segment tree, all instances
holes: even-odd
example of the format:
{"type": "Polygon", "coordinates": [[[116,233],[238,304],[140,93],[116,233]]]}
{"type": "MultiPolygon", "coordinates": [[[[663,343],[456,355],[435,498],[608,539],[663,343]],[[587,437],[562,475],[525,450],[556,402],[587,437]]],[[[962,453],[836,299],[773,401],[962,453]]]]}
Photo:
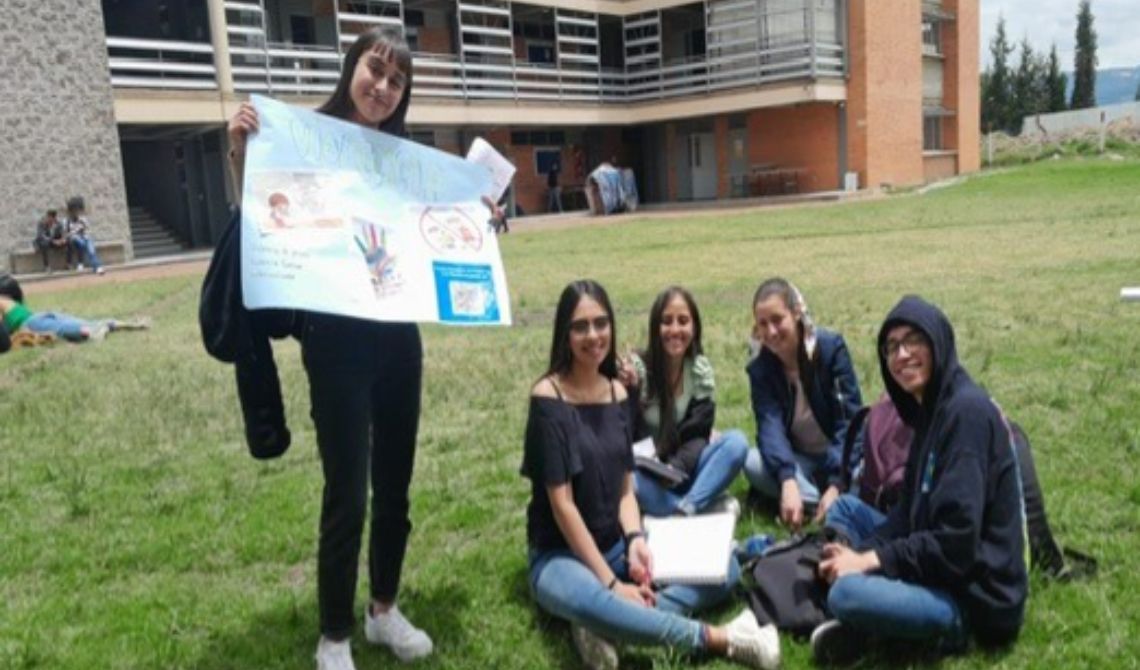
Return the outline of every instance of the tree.
{"type": "Polygon", "coordinates": [[[1134,100],[1139,101],[1140,101],[1140,86],[1139,84],[1135,95],[1134,100]]]}
{"type": "Polygon", "coordinates": [[[1070,105],[1072,109],[1082,109],[1096,106],[1095,80],[1098,61],[1096,53],[1097,47],[1097,36],[1093,26],[1094,18],[1092,13],[1090,0],[1081,0],[1077,17],[1076,42],[1074,69],[1074,86],[1070,105]]]}
{"type": "Polygon", "coordinates": [[[982,130],[986,132],[1007,129],[1011,126],[1011,104],[1012,88],[1011,75],[1008,64],[1008,58],[1014,47],[1009,44],[1006,34],[1004,17],[999,16],[996,34],[990,43],[991,63],[983,76],[982,105],[982,130]]]}
{"type": "Polygon", "coordinates": [[[1012,93],[1008,131],[1012,134],[1019,134],[1025,116],[1036,114],[1044,110],[1044,67],[1040,57],[1036,54],[1026,36],[1020,44],[1019,63],[1012,80],[1012,93]]]}
{"type": "Polygon", "coordinates": [[[1047,68],[1045,76],[1046,96],[1045,108],[1049,113],[1063,111],[1067,108],[1066,101],[1067,77],[1060,69],[1059,58],[1057,52],[1056,44],[1054,42],[1048,57],[1047,68]]]}

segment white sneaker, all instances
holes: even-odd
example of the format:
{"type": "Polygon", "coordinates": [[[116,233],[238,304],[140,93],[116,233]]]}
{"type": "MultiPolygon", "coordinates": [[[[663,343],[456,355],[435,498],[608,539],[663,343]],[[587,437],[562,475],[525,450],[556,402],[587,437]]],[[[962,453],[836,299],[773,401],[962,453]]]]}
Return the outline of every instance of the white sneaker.
{"type": "Polygon", "coordinates": [[[94,327],[90,329],[88,339],[92,341],[100,341],[104,340],[111,329],[110,323],[107,321],[99,321],[94,327]]]}
{"type": "Polygon", "coordinates": [[[84,269],[84,264],[79,262],[76,266],[76,270],[82,272],[84,269]]]}
{"type": "Polygon", "coordinates": [[[589,670],[619,670],[619,661],[616,649],[612,643],[581,626],[576,624],[572,624],[571,633],[574,644],[585,667],[589,670]]]}
{"type": "Polygon", "coordinates": [[[334,642],[322,636],[318,644],[317,652],[315,656],[318,670],[356,670],[352,658],[350,646],[348,639],[338,642],[334,642]]]}
{"type": "Polygon", "coordinates": [[[94,270],[94,273],[98,275],[102,275],[105,273],[105,269],[101,266],[94,270]]]}
{"type": "Polygon", "coordinates": [[[741,506],[738,500],[733,496],[727,492],[719,495],[713,502],[705,512],[706,514],[723,513],[731,513],[738,521],[741,515],[741,506]]]}
{"type": "Polygon", "coordinates": [[[775,627],[771,624],[761,627],[750,609],[746,608],[726,626],[728,637],[728,649],[727,654],[730,659],[742,664],[763,670],[774,670],[780,666],[780,649],[778,635],[775,627]]]}
{"type": "Polygon", "coordinates": [[[372,615],[370,606],[366,606],[364,631],[366,639],[373,644],[387,646],[402,662],[408,662],[431,655],[433,648],[432,640],[424,631],[417,628],[404,617],[394,603],[388,612],[372,615]]]}

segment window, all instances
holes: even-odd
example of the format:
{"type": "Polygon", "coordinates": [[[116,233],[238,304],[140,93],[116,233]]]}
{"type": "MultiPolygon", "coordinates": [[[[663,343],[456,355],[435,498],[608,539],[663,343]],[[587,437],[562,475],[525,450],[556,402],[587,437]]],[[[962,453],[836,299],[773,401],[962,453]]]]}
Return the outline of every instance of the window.
{"type": "Polygon", "coordinates": [[[924,140],[923,145],[924,151],[939,151],[944,150],[942,134],[942,117],[931,115],[924,117],[924,140]]]}
{"type": "Polygon", "coordinates": [[[539,146],[550,145],[561,146],[566,144],[565,131],[555,131],[536,130],[532,131],[511,131],[511,144],[515,146],[526,145],[532,145],[539,146]]]}
{"type": "Polygon", "coordinates": [[[531,43],[527,45],[527,60],[532,63],[555,64],[554,46],[549,44],[531,43]]]}
{"type": "Polygon", "coordinates": [[[535,157],[535,165],[536,173],[540,175],[544,175],[548,173],[553,165],[560,162],[561,154],[561,148],[543,147],[545,148],[536,148],[534,153],[535,157]]]}
{"type": "Polygon", "coordinates": [[[922,35],[923,53],[930,55],[941,55],[942,51],[940,23],[931,21],[924,21],[922,25],[922,35]]]}
{"type": "Polygon", "coordinates": [[[422,130],[418,131],[410,131],[410,139],[419,144],[430,147],[435,147],[435,134],[433,130],[422,130]]]}
{"type": "Polygon", "coordinates": [[[301,45],[315,44],[315,22],[314,17],[310,16],[292,14],[289,18],[290,26],[290,38],[292,44],[301,45]]]}

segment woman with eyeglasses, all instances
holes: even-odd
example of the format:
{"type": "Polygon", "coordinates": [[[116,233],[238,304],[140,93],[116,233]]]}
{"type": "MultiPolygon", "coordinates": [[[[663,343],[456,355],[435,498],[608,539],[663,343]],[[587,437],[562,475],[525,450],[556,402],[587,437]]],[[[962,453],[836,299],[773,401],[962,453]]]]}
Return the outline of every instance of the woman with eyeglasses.
{"type": "Polygon", "coordinates": [[[801,292],[784,278],[769,278],[759,286],[753,298],[754,338],[761,345],[760,354],[747,365],[757,432],[757,449],[749,453],[743,470],[754,491],[762,497],[779,501],[779,520],[795,531],[804,524],[805,509],[814,508],[814,521],[820,521],[840,493],[842,450],[849,420],[862,405],[858,381],[842,335],[815,326],[801,292]]]}
{"type": "Polygon", "coordinates": [[[634,438],[651,437],[659,459],[688,478],[680,483],[672,484],[640,469],[635,473],[638,503],[646,513],[656,516],[689,515],[716,510],[739,512],[738,502],[725,492],[742,468],[748,451],[747,437],[737,429],[721,433],[713,430],[716,411],[713,365],[703,353],[701,316],[692,294],[681,286],[670,286],[661,292],[654,301],[649,316],[649,344],[643,352],[632,353],[620,363],[620,379],[635,397],[639,409],[634,438]]]}
{"type": "Polygon", "coordinates": [[[591,668],[618,668],[618,658],[612,642],[653,645],[724,655],[750,667],[772,669],[779,664],[779,644],[774,626],[760,627],[749,608],[725,626],[715,626],[687,617],[688,613],[705,609],[728,599],[739,576],[739,567],[733,559],[726,583],[703,586],[674,585],[656,591],[653,584],[653,558],[644,535],[633,484],[632,419],[626,389],[617,379],[616,334],[611,304],[604,289],[592,280],[581,280],[570,283],[562,293],[556,311],[548,369],[532,388],[521,473],[531,480],[532,493],[527,512],[530,588],[539,607],[572,623],[572,637],[586,665],[591,668]]]}

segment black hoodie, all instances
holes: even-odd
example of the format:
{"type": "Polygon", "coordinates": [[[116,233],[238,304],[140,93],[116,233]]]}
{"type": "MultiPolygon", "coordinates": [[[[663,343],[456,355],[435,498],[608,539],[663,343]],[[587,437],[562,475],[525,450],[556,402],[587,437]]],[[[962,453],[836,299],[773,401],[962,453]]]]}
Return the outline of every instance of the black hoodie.
{"type": "Polygon", "coordinates": [[[924,333],[931,344],[932,372],[921,403],[896,383],[881,352],[880,367],[885,386],[903,421],[916,431],[909,455],[900,501],[868,548],[876,550],[884,576],[951,592],[965,612],[966,620],[981,641],[1000,643],[1015,639],[1023,622],[1028,589],[1024,550],[1024,523],[1017,467],[1008,432],[997,408],[958,363],[952,326],[940,309],[916,296],[906,296],[890,311],[878,335],[880,353],[891,329],[906,324],[924,333]]]}

